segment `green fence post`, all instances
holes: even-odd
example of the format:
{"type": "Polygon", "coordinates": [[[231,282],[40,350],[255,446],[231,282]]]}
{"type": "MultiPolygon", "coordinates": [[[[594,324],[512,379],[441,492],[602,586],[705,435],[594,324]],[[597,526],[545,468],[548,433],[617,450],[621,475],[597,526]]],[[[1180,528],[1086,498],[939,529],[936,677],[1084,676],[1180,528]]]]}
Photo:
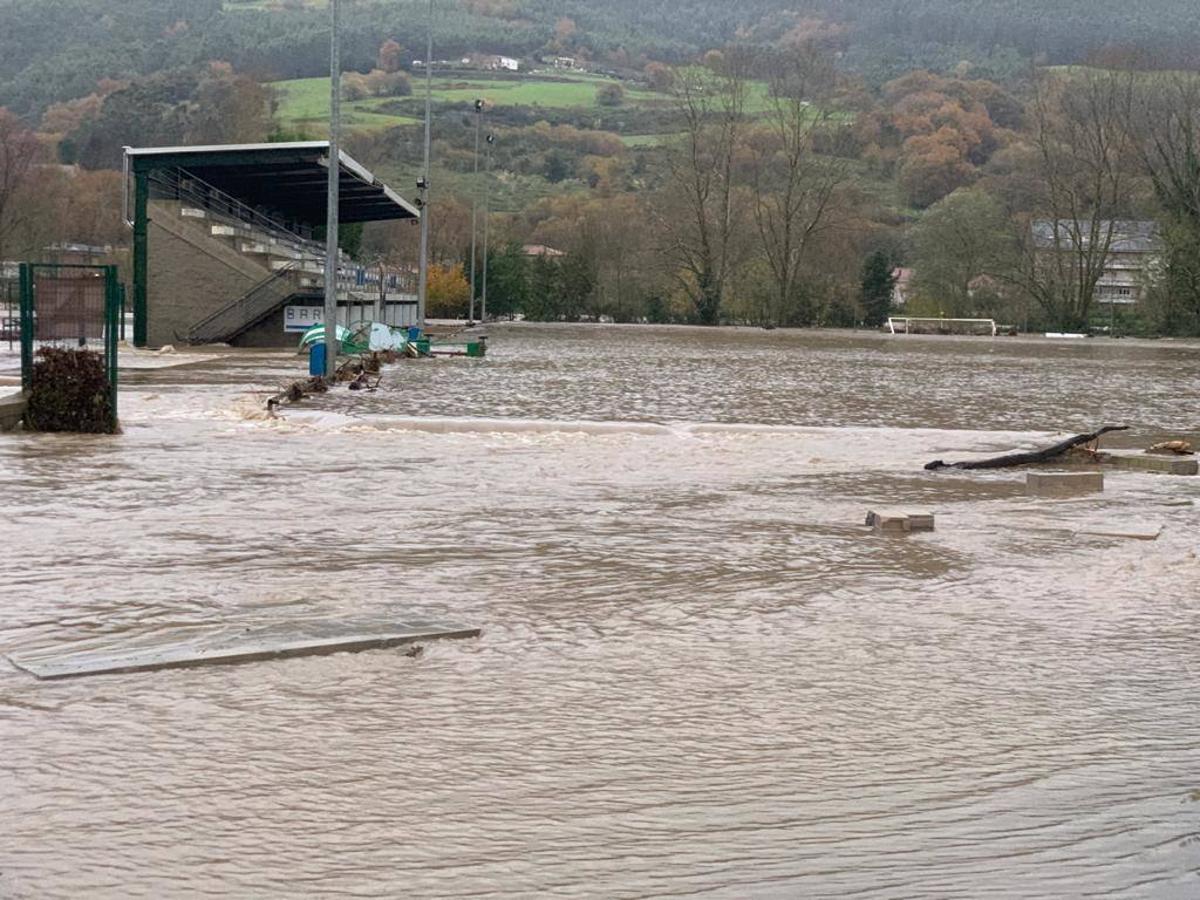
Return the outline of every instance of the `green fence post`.
{"type": "Polygon", "coordinates": [[[34,333],[34,320],[33,272],[31,264],[23,263],[19,267],[20,297],[21,357],[22,387],[27,392],[32,389],[33,349],[34,333]]]}
{"type": "Polygon", "coordinates": [[[117,280],[118,269],[114,266],[104,267],[106,301],[105,344],[106,364],[109,383],[113,430],[117,429],[118,417],[118,316],[123,310],[123,294],[117,280]]]}

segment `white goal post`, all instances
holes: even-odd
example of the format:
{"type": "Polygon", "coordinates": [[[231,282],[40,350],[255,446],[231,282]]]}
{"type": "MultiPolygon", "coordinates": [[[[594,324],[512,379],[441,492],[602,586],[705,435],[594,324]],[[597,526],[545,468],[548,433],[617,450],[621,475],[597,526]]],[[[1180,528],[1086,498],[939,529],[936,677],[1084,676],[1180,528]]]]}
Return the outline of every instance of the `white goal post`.
{"type": "Polygon", "coordinates": [[[995,319],[944,318],[930,317],[889,317],[886,324],[891,334],[977,335],[996,336],[998,332],[995,319]]]}

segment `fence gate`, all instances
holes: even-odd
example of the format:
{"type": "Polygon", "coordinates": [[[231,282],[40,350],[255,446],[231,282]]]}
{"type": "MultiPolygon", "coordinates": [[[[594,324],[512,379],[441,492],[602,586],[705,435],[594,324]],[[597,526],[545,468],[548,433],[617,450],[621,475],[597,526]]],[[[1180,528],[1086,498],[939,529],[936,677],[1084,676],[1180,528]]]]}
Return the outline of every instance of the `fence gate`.
{"type": "Polygon", "coordinates": [[[121,296],[116,266],[44,264],[23,263],[20,268],[20,320],[22,379],[24,391],[32,390],[36,352],[43,347],[53,347],[88,350],[101,355],[107,379],[113,428],[117,419],[118,372],[117,358],[121,307],[121,296]]]}

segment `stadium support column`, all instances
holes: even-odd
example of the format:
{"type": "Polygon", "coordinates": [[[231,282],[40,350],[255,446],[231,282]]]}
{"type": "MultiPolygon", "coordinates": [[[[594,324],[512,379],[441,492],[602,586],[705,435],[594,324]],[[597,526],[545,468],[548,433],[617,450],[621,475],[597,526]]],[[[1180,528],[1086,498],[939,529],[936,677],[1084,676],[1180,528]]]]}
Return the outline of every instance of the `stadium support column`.
{"type": "Polygon", "coordinates": [[[137,172],[135,176],[134,219],[133,285],[134,327],[134,346],[146,347],[148,338],[147,304],[148,292],[148,220],[149,178],[145,172],[137,172]]]}
{"type": "Polygon", "coordinates": [[[330,0],[331,35],[330,88],[331,107],[329,144],[327,219],[324,304],[325,336],[325,375],[330,378],[335,374],[339,344],[337,337],[337,300],[340,152],[340,93],[341,75],[340,52],[340,0],[330,0]]]}
{"type": "Polygon", "coordinates": [[[418,182],[421,204],[419,277],[418,286],[418,323],[423,329],[426,319],[429,266],[428,258],[430,227],[429,217],[430,211],[429,195],[430,189],[432,106],[432,84],[434,9],[434,0],[429,0],[428,19],[427,50],[425,64],[426,85],[423,166],[422,175],[418,182]]]}

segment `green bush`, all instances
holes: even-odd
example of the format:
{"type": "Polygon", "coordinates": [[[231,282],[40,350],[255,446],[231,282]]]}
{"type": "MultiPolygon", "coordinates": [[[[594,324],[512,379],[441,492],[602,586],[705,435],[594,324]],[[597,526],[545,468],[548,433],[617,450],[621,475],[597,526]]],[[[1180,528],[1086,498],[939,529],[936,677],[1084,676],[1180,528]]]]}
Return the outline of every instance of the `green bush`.
{"type": "Polygon", "coordinates": [[[109,383],[103,355],[90,350],[46,347],[39,350],[33,367],[32,388],[26,413],[27,426],[35,431],[110,434],[117,432],[109,383]]]}

